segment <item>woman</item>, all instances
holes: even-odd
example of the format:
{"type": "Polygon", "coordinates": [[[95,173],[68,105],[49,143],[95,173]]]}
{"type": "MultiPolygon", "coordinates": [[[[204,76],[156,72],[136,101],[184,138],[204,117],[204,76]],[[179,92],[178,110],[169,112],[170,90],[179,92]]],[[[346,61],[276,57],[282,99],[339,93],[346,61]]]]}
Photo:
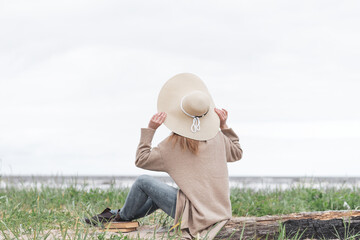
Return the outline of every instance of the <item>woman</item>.
{"type": "Polygon", "coordinates": [[[101,214],[92,218],[95,220],[108,221],[114,218],[119,221],[129,221],[143,217],[160,208],[175,220],[179,225],[184,237],[192,238],[200,234],[212,238],[231,216],[231,208],[228,177],[227,162],[233,162],[241,159],[242,152],[237,135],[227,125],[228,114],[226,110],[216,109],[213,101],[204,83],[195,74],[183,73],[175,76],[167,81],[161,90],[158,99],[158,113],[152,117],[147,128],[141,129],[141,136],[136,155],[136,166],[148,170],[167,172],[176,183],[179,189],[167,185],[154,178],[145,175],[138,177],[131,189],[123,207],[118,210],[105,209],[101,214]],[[172,131],[171,135],[160,143],[157,147],[150,147],[156,129],[164,123],[172,131]]]}

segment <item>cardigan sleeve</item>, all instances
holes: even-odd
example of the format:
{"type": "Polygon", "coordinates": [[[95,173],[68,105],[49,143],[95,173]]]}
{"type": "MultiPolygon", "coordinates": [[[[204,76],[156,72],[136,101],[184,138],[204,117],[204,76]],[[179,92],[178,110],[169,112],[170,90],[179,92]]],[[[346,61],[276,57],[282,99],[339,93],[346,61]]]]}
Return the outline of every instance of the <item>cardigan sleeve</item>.
{"type": "Polygon", "coordinates": [[[235,132],[230,128],[231,129],[223,129],[222,132],[225,136],[224,139],[225,143],[226,153],[227,162],[232,162],[240,160],[242,157],[243,152],[239,143],[239,139],[235,132]]]}
{"type": "Polygon", "coordinates": [[[136,153],[136,158],[135,165],[140,168],[146,169],[147,170],[160,171],[164,171],[164,165],[160,150],[158,147],[151,147],[151,143],[156,130],[148,128],[142,128],[141,131],[140,143],[139,144],[136,153]]]}

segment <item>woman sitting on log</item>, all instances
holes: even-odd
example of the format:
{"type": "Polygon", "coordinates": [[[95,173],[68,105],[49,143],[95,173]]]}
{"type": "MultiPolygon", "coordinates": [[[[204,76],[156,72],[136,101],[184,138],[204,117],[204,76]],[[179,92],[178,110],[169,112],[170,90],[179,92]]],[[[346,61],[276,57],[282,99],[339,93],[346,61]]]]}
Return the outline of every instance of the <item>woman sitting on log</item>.
{"type": "Polygon", "coordinates": [[[228,128],[227,123],[228,114],[226,110],[217,109],[203,81],[194,74],[184,73],[175,76],[166,82],[160,92],[158,99],[158,113],[152,117],[147,128],[141,129],[141,136],[136,155],[136,166],[148,170],[167,172],[179,188],[172,187],[150,176],[144,175],[138,177],[132,186],[123,207],[115,210],[106,209],[100,214],[85,221],[90,224],[96,221],[129,221],[143,217],[160,208],[175,220],[182,231],[182,237],[192,238],[198,235],[206,236],[211,239],[225,224],[232,216],[229,187],[227,162],[233,162],[241,159],[242,153],[238,137],[232,129],[228,128]],[[151,146],[152,140],[156,130],[163,123],[172,131],[171,135],[164,140],[156,147],[151,146]]]}

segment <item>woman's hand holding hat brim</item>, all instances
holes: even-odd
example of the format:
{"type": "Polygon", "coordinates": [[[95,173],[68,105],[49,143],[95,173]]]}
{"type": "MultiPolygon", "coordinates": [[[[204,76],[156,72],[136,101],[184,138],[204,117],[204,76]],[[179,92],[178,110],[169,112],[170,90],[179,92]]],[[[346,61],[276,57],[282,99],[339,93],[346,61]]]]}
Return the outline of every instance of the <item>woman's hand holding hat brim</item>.
{"type": "Polygon", "coordinates": [[[214,110],[217,114],[219,116],[220,122],[220,128],[223,129],[227,129],[228,127],[226,122],[228,117],[228,113],[227,110],[223,109],[214,108],[214,110]]]}
{"type": "Polygon", "coordinates": [[[155,130],[164,123],[165,120],[167,115],[165,112],[159,112],[161,113],[156,113],[151,119],[148,125],[148,128],[154,129],[155,130]]]}

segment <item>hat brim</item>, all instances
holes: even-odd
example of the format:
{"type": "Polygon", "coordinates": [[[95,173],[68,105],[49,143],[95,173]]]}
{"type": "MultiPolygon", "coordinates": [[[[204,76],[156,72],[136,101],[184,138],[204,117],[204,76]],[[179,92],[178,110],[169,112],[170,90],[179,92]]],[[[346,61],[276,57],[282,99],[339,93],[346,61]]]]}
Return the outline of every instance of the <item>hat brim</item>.
{"type": "Polygon", "coordinates": [[[174,76],[166,82],[160,91],[157,104],[158,112],[165,112],[167,115],[164,125],[172,131],[182,136],[196,140],[208,140],[214,138],[219,131],[220,121],[218,116],[214,110],[215,106],[214,102],[206,86],[202,80],[194,74],[188,73],[182,73],[174,76]],[[210,107],[208,113],[204,116],[200,118],[200,131],[194,132],[191,131],[191,127],[194,119],[183,113],[180,106],[182,97],[194,91],[200,91],[209,96],[210,102],[210,107]]]}

